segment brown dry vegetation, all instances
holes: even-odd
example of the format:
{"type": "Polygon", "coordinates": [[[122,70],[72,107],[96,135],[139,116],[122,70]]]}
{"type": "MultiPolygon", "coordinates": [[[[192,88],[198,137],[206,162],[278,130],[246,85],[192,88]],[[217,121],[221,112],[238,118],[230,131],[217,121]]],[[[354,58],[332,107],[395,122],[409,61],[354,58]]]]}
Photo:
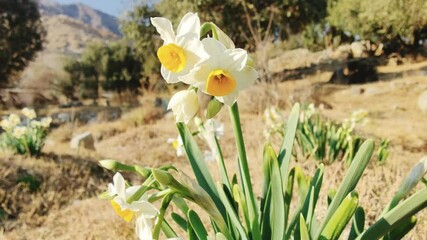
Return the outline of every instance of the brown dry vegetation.
{"type": "MultiPolygon", "coordinates": [[[[1,189],[10,201],[17,201],[10,204],[18,207],[14,213],[16,217],[5,222],[4,238],[9,239],[134,239],[131,224],[126,224],[116,216],[107,201],[97,200],[96,194],[102,192],[113,175],[102,170],[94,162],[99,159],[111,158],[130,164],[138,164],[148,166],[157,166],[170,163],[190,174],[191,170],[185,158],[177,158],[173,148],[166,143],[167,138],[176,137],[178,133],[171,115],[167,114],[159,120],[157,114],[144,113],[153,118],[139,125],[132,114],[125,115],[134,120],[124,119],[113,122],[87,125],[75,128],[71,131],[69,126],[62,126],[51,133],[44,150],[45,154],[41,159],[28,159],[10,156],[1,158],[1,189]],[[92,131],[96,139],[96,152],[88,151],[80,151],[80,156],[68,149],[68,136],[88,130],[92,131]],[[30,192],[26,186],[20,185],[12,186],[23,169],[42,180],[41,189],[34,193],[30,192]]],[[[326,107],[321,113],[332,119],[339,121],[349,116],[354,110],[365,109],[369,111],[370,124],[356,129],[364,136],[377,138],[384,137],[391,140],[391,155],[383,166],[374,161],[370,163],[357,188],[360,198],[360,203],[366,210],[368,223],[372,223],[397,189],[400,183],[414,164],[427,152],[427,115],[422,113],[417,106],[417,98],[422,91],[427,89],[427,77],[425,72],[419,75],[409,76],[402,75],[392,80],[359,85],[343,86],[332,85],[327,83],[331,73],[323,73],[301,80],[289,81],[273,85],[259,84],[242,93],[239,99],[243,128],[253,180],[255,192],[259,193],[261,188],[261,157],[264,140],[262,133],[263,129],[262,114],[266,107],[278,105],[286,116],[294,102],[322,104],[326,107]]],[[[320,206],[316,209],[321,217],[324,213],[326,204],[326,191],[339,185],[345,173],[346,167],[344,163],[337,162],[325,167],[320,206]]],[[[225,123],[226,135],[220,140],[230,171],[236,173],[236,153],[227,110],[223,109],[217,118],[225,123]]],[[[427,216],[425,210],[418,214],[419,221],[413,232],[408,235],[406,239],[427,239],[427,216]]],[[[316,167],[316,162],[312,160],[299,161],[307,173],[313,173],[316,167]]],[[[208,162],[209,168],[216,174],[216,163],[208,162]]],[[[126,177],[137,181],[134,176],[126,175],[126,177]]],[[[391,69],[379,69],[386,72],[391,69]]],[[[278,142],[272,144],[277,148],[278,142]]]]}

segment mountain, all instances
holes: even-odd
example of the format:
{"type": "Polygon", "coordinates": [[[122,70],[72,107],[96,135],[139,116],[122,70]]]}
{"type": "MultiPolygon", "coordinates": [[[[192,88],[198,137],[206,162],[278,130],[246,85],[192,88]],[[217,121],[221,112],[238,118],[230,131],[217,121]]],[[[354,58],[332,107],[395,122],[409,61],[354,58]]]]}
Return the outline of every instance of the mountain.
{"type": "Polygon", "coordinates": [[[63,63],[69,58],[75,58],[80,56],[92,42],[99,42],[108,43],[120,40],[121,36],[119,29],[119,23],[117,18],[82,4],[73,4],[63,5],[50,0],[38,0],[42,20],[46,33],[44,48],[22,73],[19,85],[20,89],[30,89],[28,93],[20,99],[27,104],[33,104],[32,97],[42,92],[44,96],[48,96],[52,89],[52,85],[56,80],[68,78],[63,69],[63,63]],[[24,101],[24,97],[30,99],[24,101]]]}
{"type": "Polygon", "coordinates": [[[121,35],[119,28],[119,22],[117,18],[113,16],[92,8],[88,5],[77,3],[79,4],[60,4],[51,0],[39,0],[39,8],[42,16],[55,16],[62,15],[67,16],[74,19],[79,20],[92,27],[96,29],[105,31],[106,30],[111,32],[117,35],[121,35]]]}

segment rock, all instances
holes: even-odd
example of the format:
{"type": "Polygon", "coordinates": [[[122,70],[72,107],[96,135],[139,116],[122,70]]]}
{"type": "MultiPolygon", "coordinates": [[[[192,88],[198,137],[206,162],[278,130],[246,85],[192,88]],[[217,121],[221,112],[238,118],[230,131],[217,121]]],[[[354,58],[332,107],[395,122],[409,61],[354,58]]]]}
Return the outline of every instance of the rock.
{"type": "Polygon", "coordinates": [[[365,46],[362,42],[354,42],[352,43],[351,43],[350,47],[353,58],[358,58],[367,57],[367,50],[365,46]]]}
{"type": "Polygon", "coordinates": [[[341,60],[345,60],[349,58],[351,54],[351,46],[347,44],[343,45],[341,45],[333,52],[332,57],[334,59],[341,60]]]}
{"type": "Polygon", "coordinates": [[[94,144],[94,139],[92,133],[88,131],[85,132],[76,136],[71,139],[70,144],[70,148],[78,150],[81,146],[87,149],[96,151],[94,144]]]}
{"type": "Polygon", "coordinates": [[[422,112],[427,113],[427,90],[426,90],[422,92],[418,98],[418,106],[419,108],[422,112]]]}

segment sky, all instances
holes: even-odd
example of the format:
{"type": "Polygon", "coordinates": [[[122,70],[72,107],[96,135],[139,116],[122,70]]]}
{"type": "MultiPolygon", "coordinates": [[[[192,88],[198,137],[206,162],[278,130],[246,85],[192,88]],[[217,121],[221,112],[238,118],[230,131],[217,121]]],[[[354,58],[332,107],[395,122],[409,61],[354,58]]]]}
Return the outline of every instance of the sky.
{"type": "Polygon", "coordinates": [[[136,0],[54,0],[57,2],[62,4],[81,3],[88,5],[96,9],[109,14],[115,16],[119,17],[122,13],[124,10],[128,9],[135,4],[136,0]]]}

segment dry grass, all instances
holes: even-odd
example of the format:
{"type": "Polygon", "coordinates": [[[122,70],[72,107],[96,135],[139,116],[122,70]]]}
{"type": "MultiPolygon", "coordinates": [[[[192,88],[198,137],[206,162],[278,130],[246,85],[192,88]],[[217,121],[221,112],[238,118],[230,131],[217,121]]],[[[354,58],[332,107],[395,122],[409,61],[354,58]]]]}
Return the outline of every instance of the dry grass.
{"type": "MultiPolygon", "coordinates": [[[[335,120],[342,120],[354,110],[364,108],[370,112],[371,123],[358,130],[366,136],[391,138],[391,155],[385,164],[380,166],[373,162],[368,167],[357,188],[360,198],[360,203],[366,210],[368,223],[372,223],[381,211],[383,206],[390,200],[402,180],[410,169],[426,152],[427,133],[426,117],[417,108],[416,99],[408,96],[418,96],[419,92],[427,87],[427,76],[399,79],[393,81],[349,86],[336,86],[324,84],[327,74],[321,74],[308,79],[281,83],[273,86],[260,84],[241,94],[239,101],[244,134],[255,192],[260,193],[262,183],[261,174],[261,156],[264,140],[262,136],[263,126],[261,114],[266,107],[274,105],[284,109],[286,114],[295,101],[323,103],[328,109],[322,110],[325,115],[335,120]]],[[[177,133],[172,117],[168,114],[160,120],[146,122],[140,118],[143,110],[139,109],[127,116],[133,120],[122,120],[117,122],[96,124],[79,127],[78,131],[89,130],[95,132],[97,152],[93,154],[98,158],[112,158],[128,163],[149,166],[156,166],[171,163],[191,175],[191,170],[185,158],[176,158],[174,148],[166,143],[167,138],[176,137],[177,133]]],[[[17,224],[14,231],[6,231],[5,235],[7,239],[133,239],[132,225],[123,223],[114,214],[108,203],[92,198],[87,195],[78,197],[79,201],[69,201],[49,211],[43,216],[38,224],[22,224],[22,217],[7,224],[17,224]]],[[[337,162],[326,167],[318,210],[319,217],[323,215],[326,208],[326,194],[329,189],[336,188],[342,180],[346,167],[341,163],[337,162]]],[[[223,109],[217,118],[225,123],[225,135],[220,141],[230,173],[236,173],[236,152],[227,110],[223,109]]],[[[427,239],[427,218],[425,210],[418,215],[419,219],[417,227],[406,239],[427,239]]],[[[59,140],[67,131],[59,129],[50,134],[51,144],[47,144],[45,151],[62,155],[59,140]]],[[[82,178],[81,175],[69,175],[69,179],[78,182],[79,189],[90,188],[94,197],[94,191],[100,192],[100,188],[91,188],[84,181],[97,181],[105,190],[107,180],[103,178],[90,180],[82,178]]],[[[314,172],[316,165],[315,161],[307,160],[300,163],[307,174],[314,172]]],[[[47,160],[14,160],[14,162],[27,162],[26,168],[31,169],[39,165],[47,160]]],[[[208,166],[214,176],[218,176],[215,162],[209,162],[208,166]]],[[[82,160],[77,162],[82,170],[94,165],[84,165],[82,160]]],[[[61,168],[62,160],[46,169],[61,168]]],[[[24,216],[30,216],[27,208],[18,212],[24,216]]],[[[79,194],[77,190],[68,189],[72,196],[79,194]]],[[[49,170],[40,172],[40,176],[48,175],[49,170]]],[[[279,142],[273,142],[273,146],[278,148],[279,142]]],[[[68,142],[63,139],[64,150],[68,142]]],[[[10,161],[6,160],[9,164],[6,170],[11,168],[10,161]]],[[[71,164],[71,157],[65,164],[71,164]]],[[[72,159],[80,159],[76,155],[72,159]]]]}

